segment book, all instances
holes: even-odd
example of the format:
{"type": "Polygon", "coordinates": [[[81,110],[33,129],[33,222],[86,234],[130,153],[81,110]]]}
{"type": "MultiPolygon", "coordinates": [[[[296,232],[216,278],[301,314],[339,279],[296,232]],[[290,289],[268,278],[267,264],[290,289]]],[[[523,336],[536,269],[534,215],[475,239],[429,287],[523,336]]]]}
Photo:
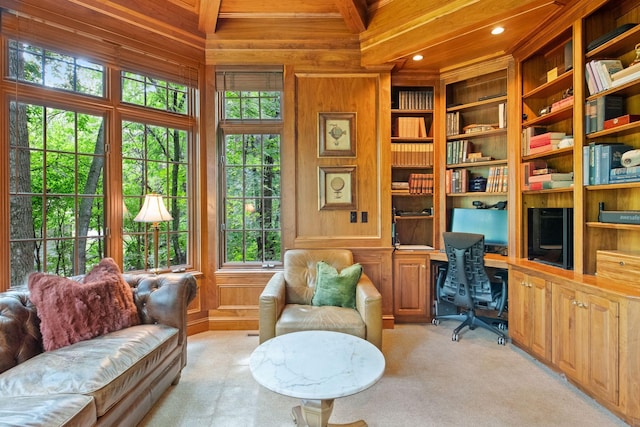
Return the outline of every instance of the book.
{"type": "Polygon", "coordinates": [[[536,159],[529,161],[521,163],[521,182],[522,190],[529,190],[529,177],[532,176],[537,168],[544,169],[542,168],[547,168],[547,162],[541,159],[536,159]]]}
{"type": "Polygon", "coordinates": [[[618,59],[605,59],[596,61],[598,66],[601,73],[602,80],[604,84],[605,90],[611,88],[613,80],[612,79],[612,75],[624,69],[622,62],[618,59]]]}
{"type": "Polygon", "coordinates": [[[610,176],[613,175],[626,175],[631,174],[640,173],[640,166],[634,166],[630,167],[620,167],[612,168],[610,172],[610,176]]]}
{"type": "Polygon", "coordinates": [[[529,147],[531,148],[552,143],[553,140],[560,140],[566,136],[566,133],[562,132],[546,132],[546,133],[533,136],[530,137],[529,143],[529,147]]]}
{"type": "Polygon", "coordinates": [[[615,183],[632,182],[636,182],[640,181],[640,173],[632,173],[634,174],[618,175],[610,175],[609,180],[609,184],[615,183]]]}
{"type": "Polygon", "coordinates": [[[611,76],[612,83],[618,81],[625,79],[630,76],[640,76],[640,63],[635,63],[637,64],[632,65],[614,73],[611,76]]]}
{"type": "Polygon", "coordinates": [[[621,160],[622,154],[625,152],[633,149],[633,147],[622,144],[603,144],[597,146],[596,153],[597,156],[596,161],[596,176],[595,178],[596,184],[608,184],[610,181],[610,169],[622,167],[621,160]]]}
{"type": "Polygon", "coordinates": [[[588,170],[589,181],[588,185],[595,185],[602,184],[601,169],[601,159],[602,145],[616,145],[621,143],[613,142],[600,142],[598,143],[592,142],[588,145],[589,153],[588,168],[585,168],[585,174],[588,170]]]}
{"type": "Polygon", "coordinates": [[[547,131],[546,127],[536,126],[532,126],[526,128],[522,130],[522,141],[523,157],[529,154],[529,148],[530,139],[535,136],[545,133],[547,131]]]}
{"type": "Polygon", "coordinates": [[[536,169],[532,171],[532,175],[541,175],[545,174],[556,173],[557,171],[556,169],[545,167],[537,169],[536,169]]]}
{"type": "Polygon", "coordinates": [[[539,182],[554,181],[572,181],[574,176],[573,172],[568,172],[566,173],[551,173],[539,175],[534,175],[529,177],[529,183],[539,182]]]}
{"type": "Polygon", "coordinates": [[[529,185],[531,191],[549,189],[562,188],[566,188],[570,187],[574,185],[573,180],[569,181],[553,181],[535,182],[531,182],[529,185]]]}
{"type": "Polygon", "coordinates": [[[611,95],[605,95],[596,99],[596,128],[591,131],[600,131],[604,129],[604,121],[621,116],[625,114],[625,104],[623,96],[611,95]]]}

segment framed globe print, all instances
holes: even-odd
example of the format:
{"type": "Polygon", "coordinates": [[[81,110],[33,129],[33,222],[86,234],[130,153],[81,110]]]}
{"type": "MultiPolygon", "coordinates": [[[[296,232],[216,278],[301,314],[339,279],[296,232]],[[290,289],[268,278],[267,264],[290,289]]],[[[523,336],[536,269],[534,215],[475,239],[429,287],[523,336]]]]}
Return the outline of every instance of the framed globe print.
{"type": "Polygon", "coordinates": [[[319,210],[346,209],[353,210],[357,208],[356,197],[356,166],[349,166],[345,167],[319,167],[319,210]]]}
{"type": "Polygon", "coordinates": [[[356,113],[352,112],[340,113],[332,113],[318,112],[319,140],[319,156],[352,157],[356,157],[356,127],[355,125],[356,113]]]}

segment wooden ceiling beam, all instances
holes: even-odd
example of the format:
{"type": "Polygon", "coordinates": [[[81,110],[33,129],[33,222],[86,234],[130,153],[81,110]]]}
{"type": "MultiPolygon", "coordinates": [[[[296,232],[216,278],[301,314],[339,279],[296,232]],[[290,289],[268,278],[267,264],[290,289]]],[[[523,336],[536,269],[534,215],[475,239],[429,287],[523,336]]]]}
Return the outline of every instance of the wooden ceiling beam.
{"type": "Polygon", "coordinates": [[[199,30],[207,34],[215,33],[217,25],[221,2],[223,0],[200,0],[199,19],[198,24],[199,30]]]}
{"type": "Polygon", "coordinates": [[[366,0],[335,0],[336,6],[340,12],[347,26],[351,32],[358,34],[366,30],[368,18],[368,13],[366,0]]]}

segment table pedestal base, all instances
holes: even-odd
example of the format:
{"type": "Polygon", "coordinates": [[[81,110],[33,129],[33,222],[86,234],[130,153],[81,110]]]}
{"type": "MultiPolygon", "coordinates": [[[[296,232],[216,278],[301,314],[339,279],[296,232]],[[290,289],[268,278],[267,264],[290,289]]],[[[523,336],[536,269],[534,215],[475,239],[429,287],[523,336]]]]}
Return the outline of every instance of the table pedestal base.
{"type": "Polygon", "coordinates": [[[362,420],[346,424],[333,424],[327,423],[332,412],[333,408],[334,399],[326,399],[324,400],[302,400],[302,405],[294,407],[292,410],[292,416],[297,426],[302,427],[367,427],[367,424],[362,420]]]}

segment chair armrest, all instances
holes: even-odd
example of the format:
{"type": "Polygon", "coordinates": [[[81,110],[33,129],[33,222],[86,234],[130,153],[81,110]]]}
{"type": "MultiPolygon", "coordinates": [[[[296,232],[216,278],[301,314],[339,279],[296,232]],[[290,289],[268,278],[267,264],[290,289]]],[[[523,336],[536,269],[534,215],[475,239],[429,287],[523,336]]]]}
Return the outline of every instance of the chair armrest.
{"type": "Polygon", "coordinates": [[[363,273],[356,287],[356,309],[360,314],[365,323],[367,340],[381,349],[382,345],[382,296],[368,276],[363,273]]]}
{"type": "Polygon", "coordinates": [[[259,342],[262,343],[275,336],[276,323],[281,314],[286,302],[286,289],[284,276],[284,272],[276,272],[266,285],[259,298],[259,342]]]}

